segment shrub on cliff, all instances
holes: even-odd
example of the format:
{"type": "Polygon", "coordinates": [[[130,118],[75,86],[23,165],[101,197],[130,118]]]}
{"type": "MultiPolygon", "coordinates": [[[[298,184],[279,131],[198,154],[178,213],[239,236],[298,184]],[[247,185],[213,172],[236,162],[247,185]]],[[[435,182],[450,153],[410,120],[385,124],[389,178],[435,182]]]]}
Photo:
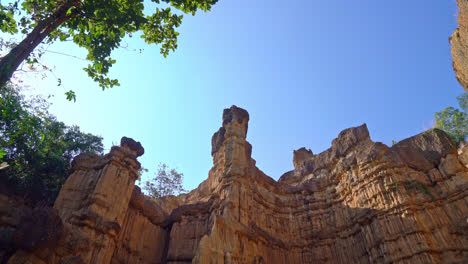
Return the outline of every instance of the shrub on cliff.
{"type": "Polygon", "coordinates": [[[465,93],[457,97],[458,102],[461,109],[457,109],[453,107],[448,107],[441,111],[435,113],[435,117],[436,127],[441,129],[448,133],[457,145],[457,147],[468,138],[468,93],[465,93]]]}
{"type": "Polygon", "coordinates": [[[0,150],[2,154],[2,161],[7,163],[7,167],[0,170],[0,178],[15,187],[17,191],[26,195],[34,201],[45,200],[49,205],[53,203],[61,187],[71,172],[71,161],[77,155],[83,152],[103,153],[102,138],[91,134],[81,132],[78,126],[68,126],[61,122],[57,121],[55,117],[47,112],[49,105],[44,99],[37,97],[28,101],[21,93],[18,87],[7,86],[0,89],[0,150]]]}

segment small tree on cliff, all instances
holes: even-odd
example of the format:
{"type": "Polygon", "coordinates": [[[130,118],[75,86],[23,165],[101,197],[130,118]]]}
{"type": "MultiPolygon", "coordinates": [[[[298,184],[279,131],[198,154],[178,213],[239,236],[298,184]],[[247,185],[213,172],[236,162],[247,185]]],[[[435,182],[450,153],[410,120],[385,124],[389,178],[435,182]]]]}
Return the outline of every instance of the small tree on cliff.
{"type": "Polygon", "coordinates": [[[170,169],[165,163],[159,163],[158,170],[154,178],[146,182],[144,188],[148,193],[149,196],[153,198],[157,198],[170,195],[177,195],[181,193],[186,192],[182,185],[183,179],[183,173],[178,172],[176,169],[170,169]]]}
{"type": "Polygon", "coordinates": [[[43,42],[50,43],[69,40],[88,50],[87,60],[91,62],[85,70],[92,79],[97,82],[103,89],[118,85],[118,81],[107,78],[108,70],[116,62],[111,57],[111,51],[118,47],[124,37],[136,32],[140,32],[143,39],[149,44],[162,44],[161,51],[164,57],[177,48],[177,37],[179,33],[174,29],[180,26],[183,16],[174,14],[169,6],[182,11],[194,15],[198,9],[209,11],[218,0],[150,0],[156,4],[165,4],[165,8],[157,7],[149,16],[143,13],[145,5],[143,0],[16,0],[7,5],[0,4],[0,31],[12,34],[20,32],[27,36],[18,44],[13,46],[9,53],[0,59],[0,87],[3,87],[23,61],[34,64],[38,60],[30,56],[36,47],[43,42]]]}
{"type": "Polygon", "coordinates": [[[458,102],[461,109],[457,109],[453,107],[448,107],[441,111],[435,113],[435,117],[436,127],[441,129],[448,133],[452,139],[458,146],[467,139],[468,135],[468,93],[465,93],[457,97],[458,102]]]}

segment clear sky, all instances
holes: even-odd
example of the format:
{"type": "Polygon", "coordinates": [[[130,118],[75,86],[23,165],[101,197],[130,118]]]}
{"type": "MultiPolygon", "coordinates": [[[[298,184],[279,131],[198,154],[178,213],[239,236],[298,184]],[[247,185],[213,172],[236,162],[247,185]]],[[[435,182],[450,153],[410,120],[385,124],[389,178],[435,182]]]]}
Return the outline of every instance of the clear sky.
{"type": "MultiPolygon", "coordinates": [[[[212,165],[211,148],[211,135],[221,126],[222,110],[234,104],[247,110],[250,114],[248,140],[254,146],[252,155],[260,169],[275,179],[293,168],[292,159],[293,150],[304,146],[318,153],[328,148],[340,131],[346,128],[367,123],[372,139],[390,145],[393,140],[398,141],[429,128],[436,112],[448,106],[456,106],[456,96],[464,92],[454,76],[448,39],[457,26],[456,19],[457,8],[455,0],[394,0],[390,1],[308,0],[220,0],[210,13],[200,13],[195,16],[186,15],[180,29],[179,48],[165,60],[159,53],[159,46],[147,46],[138,38],[127,39],[128,49],[115,50],[114,56],[118,62],[111,70],[111,74],[119,79],[122,86],[103,91],[81,70],[87,63],[81,60],[54,54],[45,55],[46,63],[56,66],[55,74],[63,80],[63,87],[56,87],[56,81],[51,77],[41,80],[28,77],[32,90],[55,94],[51,112],[66,123],[79,125],[82,130],[103,136],[106,148],[119,143],[121,136],[131,137],[143,143],[145,154],[139,159],[144,166],[154,172],[159,162],[164,162],[184,173],[186,189],[193,189],[206,178],[212,165]],[[66,101],[63,92],[74,89],[78,97],[76,103],[66,101]],[[144,47],[143,53],[134,51],[144,47]]],[[[59,44],[49,47],[53,51],[64,52],[84,58],[86,53],[69,44],[59,44]]]]}

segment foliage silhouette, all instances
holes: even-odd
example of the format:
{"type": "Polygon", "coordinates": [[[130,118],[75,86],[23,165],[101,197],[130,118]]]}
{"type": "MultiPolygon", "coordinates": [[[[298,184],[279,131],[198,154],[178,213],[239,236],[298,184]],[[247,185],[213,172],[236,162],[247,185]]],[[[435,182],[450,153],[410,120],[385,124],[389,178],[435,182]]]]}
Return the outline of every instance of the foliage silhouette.
{"type": "Polygon", "coordinates": [[[94,135],[81,132],[78,126],[68,126],[61,122],[57,121],[55,117],[48,113],[49,104],[43,99],[39,97],[28,101],[21,93],[18,87],[8,86],[0,90],[0,150],[3,154],[2,161],[8,165],[0,170],[0,177],[7,180],[19,192],[24,194],[34,201],[43,200],[52,205],[61,187],[71,172],[71,160],[80,153],[102,153],[103,149],[102,138],[94,135]]]}
{"type": "Polygon", "coordinates": [[[435,112],[435,126],[440,129],[444,130],[445,132],[449,134],[452,139],[456,143],[457,147],[468,138],[468,93],[465,93],[457,97],[458,102],[461,109],[457,109],[453,107],[448,107],[439,112],[435,112]]]}
{"type": "MultiPolygon", "coordinates": [[[[88,52],[87,59],[91,63],[84,69],[93,80],[97,82],[102,89],[109,88],[119,84],[117,79],[111,79],[107,77],[110,67],[116,62],[111,56],[112,50],[119,47],[124,37],[139,32],[147,44],[161,44],[161,54],[165,57],[177,48],[177,38],[179,34],[175,29],[181,25],[183,16],[173,12],[172,7],[185,13],[194,15],[199,10],[207,12],[219,0],[151,0],[150,3],[159,4],[152,14],[148,15],[144,14],[145,6],[145,0],[16,0],[7,5],[0,4],[0,31],[11,34],[21,33],[27,36],[10,50],[0,61],[0,87],[3,87],[23,61],[32,64],[38,63],[38,59],[42,54],[31,56],[36,47],[42,43],[50,44],[56,41],[72,41],[80,47],[86,48],[88,52]]],[[[68,96],[69,101],[74,98],[68,96]]]]}
{"type": "Polygon", "coordinates": [[[183,177],[183,173],[178,172],[176,169],[170,169],[165,163],[160,163],[156,174],[154,178],[150,180],[145,182],[144,190],[146,190],[149,196],[153,198],[157,198],[170,195],[177,195],[181,193],[186,192],[182,185],[183,177]]]}

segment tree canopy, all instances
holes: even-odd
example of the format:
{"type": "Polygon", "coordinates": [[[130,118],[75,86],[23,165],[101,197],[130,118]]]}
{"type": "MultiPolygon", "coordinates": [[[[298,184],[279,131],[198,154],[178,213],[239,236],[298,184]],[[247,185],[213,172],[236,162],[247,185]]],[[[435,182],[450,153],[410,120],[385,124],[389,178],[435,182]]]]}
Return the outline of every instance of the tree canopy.
{"type": "Polygon", "coordinates": [[[186,192],[182,185],[183,177],[183,173],[178,172],[175,168],[169,168],[164,162],[158,165],[158,170],[154,178],[149,180],[145,182],[144,190],[146,190],[149,196],[153,198],[157,198],[170,195],[177,195],[181,193],[186,192]]]}
{"type": "Polygon", "coordinates": [[[20,94],[18,87],[7,86],[0,90],[0,150],[1,154],[0,161],[5,163],[0,170],[0,178],[5,179],[21,193],[25,194],[34,201],[43,200],[50,204],[54,202],[62,185],[71,173],[71,160],[80,153],[102,153],[103,149],[102,138],[94,135],[81,132],[78,126],[67,126],[48,113],[49,104],[42,98],[35,98],[27,101],[24,96],[20,94]]]}
{"type": "Polygon", "coordinates": [[[457,100],[461,109],[462,110],[452,107],[448,107],[439,112],[435,112],[435,117],[436,127],[441,129],[448,133],[457,145],[458,146],[467,139],[468,135],[468,93],[465,93],[457,97],[457,100]]]}
{"type": "Polygon", "coordinates": [[[16,0],[6,5],[0,3],[0,31],[11,34],[22,33],[26,37],[18,44],[13,46],[9,53],[0,59],[0,88],[11,78],[13,73],[23,61],[33,64],[37,62],[37,56],[31,56],[35,48],[42,43],[52,43],[56,41],[72,41],[80,47],[86,48],[88,52],[87,59],[91,63],[84,69],[93,80],[97,82],[102,89],[119,85],[118,80],[109,78],[108,75],[110,67],[116,62],[111,56],[112,50],[118,48],[123,38],[138,31],[147,44],[161,44],[160,52],[165,57],[177,48],[177,38],[179,34],[175,29],[181,25],[183,15],[175,13],[173,9],[177,9],[184,13],[194,15],[198,10],[209,11],[218,0],[93,0],[16,0]],[[158,5],[149,15],[144,14],[145,9],[151,2],[158,5]]]}

